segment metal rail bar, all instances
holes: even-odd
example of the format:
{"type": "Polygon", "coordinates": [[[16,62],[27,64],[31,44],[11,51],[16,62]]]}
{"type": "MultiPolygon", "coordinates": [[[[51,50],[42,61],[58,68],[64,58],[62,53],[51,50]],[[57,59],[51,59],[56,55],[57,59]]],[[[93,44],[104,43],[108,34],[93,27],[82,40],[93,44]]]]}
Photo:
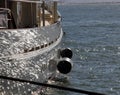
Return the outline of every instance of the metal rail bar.
{"type": "Polygon", "coordinates": [[[9,80],[18,82],[27,83],[28,83],[41,86],[53,88],[61,90],[70,91],[70,92],[81,93],[89,95],[106,95],[104,94],[95,92],[87,91],[79,89],[74,88],[66,87],[59,86],[50,84],[42,83],[37,82],[33,81],[25,80],[17,78],[10,77],[4,76],[0,76],[0,79],[9,80]]]}

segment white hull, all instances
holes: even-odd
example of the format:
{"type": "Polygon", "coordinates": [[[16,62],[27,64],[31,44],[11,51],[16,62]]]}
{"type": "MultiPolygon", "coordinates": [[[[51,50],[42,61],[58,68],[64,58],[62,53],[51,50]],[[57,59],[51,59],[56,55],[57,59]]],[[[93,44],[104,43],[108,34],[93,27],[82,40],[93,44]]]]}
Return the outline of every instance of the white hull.
{"type": "MultiPolygon", "coordinates": [[[[58,73],[66,74],[70,72],[72,67],[72,64],[70,60],[72,56],[72,51],[69,49],[64,49],[62,50],[60,46],[63,34],[62,28],[61,25],[61,17],[59,13],[57,11],[57,2],[55,1],[48,2],[43,0],[0,0],[0,53],[0,76],[3,76],[15,78],[26,80],[41,82],[41,83],[46,82],[49,78],[53,78],[58,75],[58,73]]],[[[0,79],[0,95],[31,95],[33,91],[35,91],[37,87],[37,86],[25,83],[21,83],[7,80],[0,79]]]]}
{"type": "MultiPolygon", "coordinates": [[[[58,54],[58,49],[60,49],[60,44],[63,34],[62,30],[60,26],[60,23],[55,23],[57,24],[53,24],[53,25],[40,28],[23,29],[19,29],[15,30],[10,29],[3,31],[5,30],[0,30],[0,34],[1,38],[0,43],[2,47],[0,48],[2,49],[0,52],[1,57],[0,58],[0,67],[3,67],[1,68],[0,69],[1,75],[4,75],[12,77],[25,79],[34,81],[43,82],[47,80],[54,73],[56,73],[56,70],[51,72],[50,70],[49,72],[49,60],[55,58],[57,58],[58,54]],[[41,36],[42,38],[42,39],[40,38],[41,36]],[[8,40],[11,39],[13,40],[8,40]],[[15,40],[18,39],[17,41],[15,40]]],[[[22,91],[20,91],[21,95],[23,95],[25,93],[29,93],[23,88],[25,87],[21,88],[21,86],[26,86],[24,85],[26,84],[17,83],[19,84],[13,82],[7,81],[2,81],[1,85],[2,84],[7,86],[3,87],[2,87],[5,92],[5,95],[10,95],[10,93],[16,94],[16,91],[20,90],[22,91]],[[24,91],[26,91],[23,93],[23,94],[21,92],[24,91]],[[12,90],[16,90],[15,92],[12,90]]],[[[34,88],[33,86],[33,88],[29,85],[29,89],[34,88]]]]}

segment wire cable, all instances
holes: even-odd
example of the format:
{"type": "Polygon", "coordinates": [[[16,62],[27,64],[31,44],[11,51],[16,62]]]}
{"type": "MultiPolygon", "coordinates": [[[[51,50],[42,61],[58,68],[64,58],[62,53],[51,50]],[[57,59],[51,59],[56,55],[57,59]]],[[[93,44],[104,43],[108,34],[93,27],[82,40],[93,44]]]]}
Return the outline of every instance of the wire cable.
{"type": "Polygon", "coordinates": [[[50,84],[42,83],[37,82],[33,81],[26,80],[17,78],[10,77],[4,76],[0,76],[0,79],[9,80],[19,82],[25,83],[29,83],[32,84],[46,87],[55,88],[60,90],[71,91],[69,92],[81,93],[89,95],[106,95],[104,94],[95,92],[87,91],[79,89],[74,88],[66,87],[59,86],[50,84]]]}

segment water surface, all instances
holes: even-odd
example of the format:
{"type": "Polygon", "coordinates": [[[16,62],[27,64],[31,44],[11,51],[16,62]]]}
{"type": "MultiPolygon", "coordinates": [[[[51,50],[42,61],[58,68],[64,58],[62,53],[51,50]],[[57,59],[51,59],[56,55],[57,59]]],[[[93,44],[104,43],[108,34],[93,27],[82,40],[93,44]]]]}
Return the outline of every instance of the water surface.
{"type": "MultiPolygon", "coordinates": [[[[108,95],[119,95],[120,93],[120,4],[81,4],[79,5],[63,5],[59,6],[60,11],[63,17],[63,29],[66,35],[64,36],[63,41],[63,46],[65,47],[69,47],[73,50],[74,54],[73,58],[74,66],[72,71],[69,75],[70,77],[69,82],[64,85],[66,86],[75,87],[80,89],[92,91],[97,92],[104,93],[108,95]]],[[[65,92],[61,91],[61,93],[57,93],[57,95],[81,95],[75,93],[65,92]]]]}

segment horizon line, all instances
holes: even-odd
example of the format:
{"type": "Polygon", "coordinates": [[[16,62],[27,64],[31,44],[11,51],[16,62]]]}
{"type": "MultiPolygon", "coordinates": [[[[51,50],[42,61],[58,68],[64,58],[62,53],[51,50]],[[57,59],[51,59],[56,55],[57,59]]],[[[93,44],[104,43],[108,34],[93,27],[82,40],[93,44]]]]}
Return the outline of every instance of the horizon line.
{"type": "Polygon", "coordinates": [[[104,4],[108,3],[111,4],[115,4],[120,3],[120,2],[116,2],[112,1],[113,2],[61,2],[59,3],[66,4],[101,4],[99,3],[104,4]]]}

